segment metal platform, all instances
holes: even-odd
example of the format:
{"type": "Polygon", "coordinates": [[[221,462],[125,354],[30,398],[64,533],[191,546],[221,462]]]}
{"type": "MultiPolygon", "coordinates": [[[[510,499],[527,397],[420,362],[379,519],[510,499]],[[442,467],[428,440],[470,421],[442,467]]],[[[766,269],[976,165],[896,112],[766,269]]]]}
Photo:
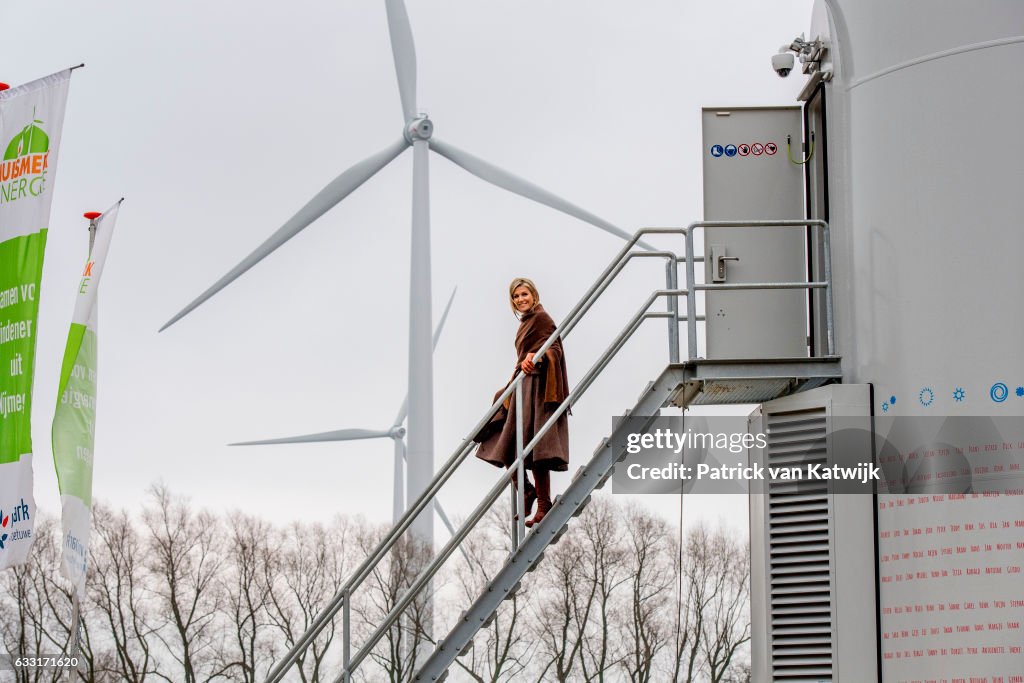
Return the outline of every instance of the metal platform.
{"type": "Polygon", "coordinates": [[[719,405],[760,403],[827,384],[842,381],[842,374],[839,355],[813,358],[750,359],[736,360],[712,360],[698,359],[671,365],[666,370],[679,375],[679,384],[668,400],[668,404],[683,408],[701,405],[719,405]]]}

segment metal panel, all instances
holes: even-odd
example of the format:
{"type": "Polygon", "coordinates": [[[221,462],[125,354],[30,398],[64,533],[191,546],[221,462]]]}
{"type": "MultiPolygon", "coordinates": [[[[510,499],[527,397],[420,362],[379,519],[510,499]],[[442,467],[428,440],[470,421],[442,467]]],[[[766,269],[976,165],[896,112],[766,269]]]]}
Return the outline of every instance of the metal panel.
{"type": "MultiPolygon", "coordinates": [[[[838,345],[843,351],[848,381],[875,383],[876,413],[886,400],[886,416],[1024,416],[1024,402],[1011,392],[1024,379],[1024,354],[1020,353],[1024,316],[1020,315],[1020,292],[1024,291],[1024,232],[1020,228],[1024,207],[1024,137],[1019,133],[1024,114],[1024,3],[1012,0],[977,3],[944,3],[942,13],[928,0],[828,0],[832,43],[841,59],[835,80],[828,87],[829,180],[835,268],[838,345]],[[1007,383],[1009,400],[998,401],[998,386],[1007,383]]],[[[882,672],[885,680],[994,679],[1023,672],[1020,653],[983,653],[981,644],[1003,645],[996,632],[964,637],[944,632],[950,620],[895,613],[895,606],[939,603],[948,594],[960,603],[990,604],[971,613],[971,624],[1004,621],[1003,610],[994,606],[993,594],[1016,595],[1020,590],[991,576],[966,574],[937,581],[880,583],[881,632],[920,629],[917,638],[883,639],[882,672]],[[948,656],[951,645],[965,654],[948,656]]],[[[945,525],[951,518],[941,506],[888,508],[891,497],[880,495],[879,531],[911,527],[927,513],[930,525],[945,525]]],[[[955,515],[1000,524],[1020,517],[1005,498],[980,498],[959,508],[955,515]]],[[[899,567],[914,573],[934,569],[930,558],[915,558],[917,537],[879,539],[880,555],[912,553],[899,567]]],[[[1009,552],[982,552],[970,555],[977,566],[1021,564],[1009,552]]],[[[961,523],[959,532],[944,535],[945,547],[979,545],[978,537],[961,523]]],[[[969,432],[950,425],[942,440],[956,447],[970,446],[969,432]]],[[[879,573],[891,580],[891,570],[880,564],[879,573]]],[[[1008,541],[1024,540],[1017,532],[1008,541]]]]}
{"type": "MultiPolygon", "coordinates": [[[[769,618],[773,627],[769,647],[772,677],[794,679],[832,677],[833,642],[832,637],[832,585],[829,558],[829,511],[827,486],[822,485],[819,490],[801,496],[801,505],[795,509],[787,503],[790,495],[772,487],[767,495],[768,508],[766,521],[769,588],[767,599],[769,618]],[[816,530],[802,535],[806,542],[793,544],[791,534],[797,529],[806,530],[808,520],[816,530]],[[780,572],[794,565],[800,566],[799,583],[794,583],[794,575],[780,572]],[[806,505],[815,505],[816,514],[807,514],[806,505]],[[793,633],[791,625],[799,625],[798,633],[793,633]],[[814,657],[806,657],[809,649],[816,653],[814,657]],[[798,599],[791,598],[795,587],[798,593],[798,599]]],[[[790,413],[765,413],[768,438],[765,466],[821,461],[822,456],[807,450],[795,458],[791,448],[812,447],[826,429],[826,409],[821,406],[790,413]]]]}
{"type": "MultiPolygon", "coordinates": [[[[803,183],[800,167],[787,159],[787,135],[792,139],[794,158],[802,153],[800,107],[703,109],[703,136],[704,220],[803,219],[803,183]]],[[[806,292],[776,290],[766,291],[707,292],[707,358],[806,357],[806,292]]],[[[790,282],[806,280],[805,232],[786,228],[760,230],[742,229],[708,229],[704,236],[706,279],[709,283],[720,273],[721,265],[712,258],[712,249],[732,260],[725,261],[725,283],[769,281],[790,282]]]]}
{"type": "MultiPolygon", "coordinates": [[[[811,488],[805,480],[795,494],[789,484],[771,484],[767,492],[751,498],[752,604],[753,641],[751,647],[754,681],[788,682],[873,683],[876,679],[876,630],[874,614],[874,561],[872,524],[873,496],[834,493],[825,480],[811,488]]],[[[829,447],[821,448],[823,438],[827,445],[831,416],[869,414],[867,386],[834,385],[765,403],[751,416],[750,430],[766,429],[768,448],[750,450],[751,461],[764,467],[833,462],[829,447]]]]}

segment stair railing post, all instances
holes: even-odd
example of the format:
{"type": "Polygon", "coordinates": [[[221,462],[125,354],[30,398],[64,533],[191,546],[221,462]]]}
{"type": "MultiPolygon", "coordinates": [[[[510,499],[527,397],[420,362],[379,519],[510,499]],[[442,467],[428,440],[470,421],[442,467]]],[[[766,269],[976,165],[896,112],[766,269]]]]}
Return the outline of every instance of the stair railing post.
{"type": "Polygon", "coordinates": [[[830,227],[826,222],[822,221],[818,223],[822,231],[824,251],[823,258],[824,275],[826,284],[825,294],[826,302],[826,322],[827,344],[827,354],[832,357],[836,352],[835,345],[833,299],[830,227]]]}
{"type": "Polygon", "coordinates": [[[696,307],[696,291],[694,267],[695,260],[694,251],[694,226],[690,225],[686,231],[686,274],[687,308],[688,356],[689,361],[697,358],[697,337],[696,324],[697,320],[696,307]]]}
{"type": "Polygon", "coordinates": [[[344,601],[343,608],[343,667],[344,675],[343,682],[350,683],[351,679],[350,662],[351,658],[350,654],[351,638],[351,634],[350,630],[351,624],[350,599],[351,593],[346,591],[343,597],[344,601]]]}
{"type": "MultiPolygon", "coordinates": [[[[669,314],[668,322],[669,361],[673,364],[679,363],[679,322],[678,318],[679,308],[678,296],[667,297],[666,306],[669,314]]],[[[674,290],[678,289],[678,266],[675,258],[668,258],[666,264],[666,290],[674,290]]]]}
{"type": "Polygon", "coordinates": [[[515,487],[510,487],[510,536],[512,549],[510,555],[515,552],[519,545],[518,528],[516,520],[517,508],[517,492],[515,487]]]}
{"type": "Polygon", "coordinates": [[[510,525],[509,529],[511,544],[511,549],[510,556],[517,550],[519,545],[518,528],[516,519],[517,511],[517,492],[515,487],[510,487],[510,517],[509,521],[510,525]]]}
{"type": "Polygon", "coordinates": [[[526,515],[525,504],[525,477],[523,453],[524,449],[523,416],[523,398],[522,381],[516,387],[515,407],[516,413],[516,455],[518,462],[516,475],[517,479],[517,498],[516,503],[519,513],[516,525],[516,549],[525,537],[525,519],[526,515]]]}

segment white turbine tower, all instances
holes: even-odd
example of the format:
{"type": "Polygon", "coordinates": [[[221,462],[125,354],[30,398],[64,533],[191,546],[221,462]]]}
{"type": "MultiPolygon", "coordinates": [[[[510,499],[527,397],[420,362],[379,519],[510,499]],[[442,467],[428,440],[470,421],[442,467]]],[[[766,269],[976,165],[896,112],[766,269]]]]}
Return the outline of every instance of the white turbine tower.
{"type": "MultiPolygon", "coordinates": [[[[165,329],[206,301],[341,201],[409,147],[413,147],[413,190],[410,289],[408,451],[407,498],[410,506],[426,488],[433,476],[433,441],[431,331],[431,297],[428,152],[431,148],[465,170],[494,185],[570,215],[626,240],[632,237],[618,227],[538,186],[456,147],[433,137],[433,123],[416,107],[416,56],[409,18],[403,0],[385,0],[390,38],[399,88],[404,124],[402,137],[383,150],[348,169],[332,181],[252,253],[167,322],[161,329],[165,329]]],[[[423,512],[410,527],[414,535],[429,547],[433,546],[433,532],[430,513],[423,512]]]]}
{"type": "MultiPolygon", "coordinates": [[[[395,419],[387,429],[381,430],[350,428],[298,436],[242,442],[230,444],[234,446],[267,445],[349,441],[382,438],[392,438],[394,445],[393,522],[397,523],[405,511],[404,495],[406,455],[405,436],[407,432],[403,425],[408,414],[408,394],[407,394],[395,419]]],[[[445,309],[434,331],[432,341],[432,351],[436,349],[454,298],[457,288],[453,288],[445,309]]],[[[439,500],[435,499],[434,504],[435,511],[450,533],[454,536],[455,530],[439,500]]]]}

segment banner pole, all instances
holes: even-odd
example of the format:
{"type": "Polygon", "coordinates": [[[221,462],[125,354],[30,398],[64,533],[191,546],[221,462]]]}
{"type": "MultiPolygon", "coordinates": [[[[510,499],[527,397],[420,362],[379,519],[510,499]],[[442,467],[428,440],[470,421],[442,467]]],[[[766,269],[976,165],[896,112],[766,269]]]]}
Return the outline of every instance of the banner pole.
{"type": "MultiPolygon", "coordinates": [[[[73,658],[78,658],[80,649],[80,628],[81,624],[80,603],[77,590],[74,590],[72,600],[72,639],[70,656],[73,658]]],[[[67,667],[69,682],[73,679],[73,671],[78,671],[78,666],[73,667],[67,667]]]]}
{"type": "Polygon", "coordinates": [[[82,215],[90,221],[88,229],[89,235],[89,254],[91,255],[94,246],[97,227],[96,221],[102,214],[99,212],[90,211],[82,215]]]}
{"type": "MultiPolygon", "coordinates": [[[[75,658],[79,657],[80,649],[81,617],[81,610],[79,596],[77,590],[74,590],[72,600],[72,631],[71,656],[75,658]]],[[[83,214],[83,217],[89,220],[89,225],[88,229],[89,237],[89,255],[91,256],[93,250],[97,228],[96,221],[102,214],[99,212],[90,211],[83,214]]],[[[72,676],[72,669],[77,670],[78,667],[68,668],[70,682],[72,676]]]]}

